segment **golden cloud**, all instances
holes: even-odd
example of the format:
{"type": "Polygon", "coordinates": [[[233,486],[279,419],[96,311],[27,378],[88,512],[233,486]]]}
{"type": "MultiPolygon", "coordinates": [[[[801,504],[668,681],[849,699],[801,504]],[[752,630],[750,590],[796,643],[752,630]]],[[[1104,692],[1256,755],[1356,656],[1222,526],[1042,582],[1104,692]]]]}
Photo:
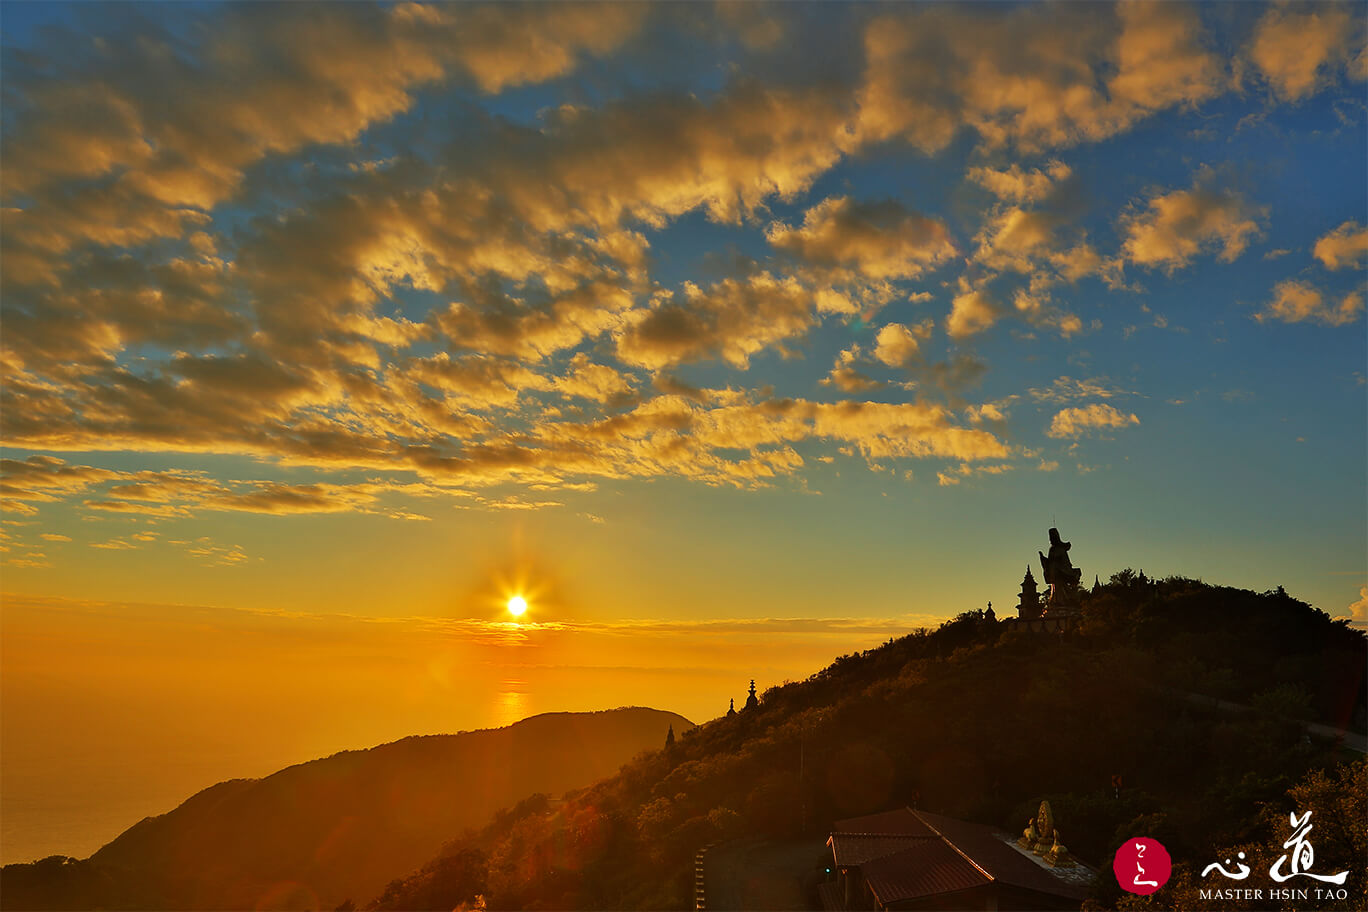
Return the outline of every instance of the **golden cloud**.
{"type": "Polygon", "coordinates": [[[982,288],[974,288],[961,281],[961,291],[952,299],[952,309],[946,321],[947,334],[953,339],[962,339],[990,328],[998,319],[1000,315],[999,308],[982,288]]]}
{"type": "Polygon", "coordinates": [[[844,197],[832,197],[807,210],[801,228],[794,228],[782,223],[773,223],[767,231],[768,240],[776,247],[793,253],[809,264],[854,272],[869,279],[905,279],[918,277],[926,270],[954,256],[956,251],[947,229],[941,221],[908,210],[895,201],[860,202],[844,197]]]}
{"type": "Polygon", "coordinates": [[[1204,47],[1200,20],[1191,8],[1181,4],[1123,3],[1111,8],[1083,5],[1019,8],[1006,15],[965,7],[919,7],[914,12],[881,16],[871,22],[865,33],[867,67],[857,131],[865,143],[900,137],[928,154],[944,149],[963,125],[972,128],[988,148],[1012,145],[1026,154],[1105,139],[1166,108],[1199,104],[1225,91],[1231,82],[1220,59],[1204,47]]]}
{"type": "Polygon", "coordinates": [[[1275,286],[1273,299],[1254,316],[1257,321],[1275,320],[1288,323],[1311,322],[1329,326],[1343,326],[1357,321],[1364,308],[1364,298],[1362,293],[1357,291],[1345,294],[1338,303],[1327,300],[1323,293],[1308,282],[1297,280],[1286,280],[1275,286]]]}
{"type": "Polygon", "coordinates": [[[1120,227],[1124,237],[1122,249],[1129,262],[1170,272],[1187,265],[1202,252],[1215,251],[1222,262],[1233,262],[1261,232],[1260,223],[1267,214],[1267,209],[1250,206],[1236,190],[1213,188],[1216,176],[1210,169],[1203,169],[1191,189],[1171,191],[1154,196],[1142,207],[1137,207],[1122,217],[1120,227]]]}
{"type": "Polygon", "coordinates": [[[1363,19],[1351,4],[1323,3],[1304,5],[1280,3],[1270,7],[1259,20],[1248,54],[1277,96],[1288,101],[1298,101],[1310,96],[1329,82],[1347,65],[1351,76],[1362,80],[1365,55],[1363,40],[1363,19]]]}
{"type": "Polygon", "coordinates": [[[779,279],[766,272],[743,279],[726,279],[705,290],[687,282],[682,292],[628,317],[630,322],[616,337],[618,356],[626,363],[656,370],[683,362],[719,358],[740,369],[747,369],[752,356],[766,349],[802,335],[814,324],[812,293],[794,278],[779,279]]]}
{"type": "Polygon", "coordinates": [[[1046,432],[1048,436],[1058,438],[1077,438],[1097,430],[1113,430],[1140,424],[1139,419],[1134,413],[1126,414],[1107,404],[1093,404],[1081,407],[1071,407],[1063,409],[1054,416],[1046,432]]]}
{"type": "Polygon", "coordinates": [[[1000,199],[1010,202],[1020,203],[1039,202],[1045,199],[1055,188],[1058,183],[1068,179],[1072,173],[1072,169],[1061,161],[1051,160],[1043,171],[1039,169],[1027,170],[1015,163],[1004,169],[995,169],[988,167],[972,167],[967,172],[968,178],[986,188],[1000,199]]]}
{"type": "Polygon", "coordinates": [[[1327,269],[1336,270],[1343,268],[1360,268],[1364,259],[1368,254],[1368,229],[1351,220],[1343,223],[1339,227],[1318,239],[1313,247],[1313,256],[1323,264],[1327,269]]]}
{"type": "Polygon", "coordinates": [[[920,342],[929,339],[933,329],[933,320],[927,319],[912,327],[898,323],[890,323],[880,328],[876,338],[876,346],[873,353],[877,360],[890,367],[902,367],[908,365],[920,356],[920,342]]]}

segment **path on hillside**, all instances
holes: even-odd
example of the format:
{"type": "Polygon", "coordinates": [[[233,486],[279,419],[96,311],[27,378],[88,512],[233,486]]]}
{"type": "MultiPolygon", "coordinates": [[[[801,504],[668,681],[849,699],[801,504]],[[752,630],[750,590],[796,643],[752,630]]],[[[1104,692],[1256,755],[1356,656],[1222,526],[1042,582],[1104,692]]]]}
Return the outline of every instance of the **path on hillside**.
{"type": "Polygon", "coordinates": [[[769,842],[751,839],[720,844],[708,850],[705,862],[707,909],[711,912],[722,910],[753,910],[757,911],[818,909],[814,892],[808,889],[810,881],[815,884],[823,865],[830,855],[823,838],[811,838],[806,840],[769,842]]]}

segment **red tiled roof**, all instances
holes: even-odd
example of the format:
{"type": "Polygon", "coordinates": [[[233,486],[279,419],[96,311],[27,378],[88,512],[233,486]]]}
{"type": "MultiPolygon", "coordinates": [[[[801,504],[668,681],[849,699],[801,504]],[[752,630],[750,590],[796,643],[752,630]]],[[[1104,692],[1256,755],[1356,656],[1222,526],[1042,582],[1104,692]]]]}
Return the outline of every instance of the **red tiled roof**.
{"type": "Polygon", "coordinates": [[[932,838],[936,835],[909,807],[893,811],[836,821],[832,829],[832,833],[849,834],[901,836],[927,838],[932,838]]]}
{"type": "Polygon", "coordinates": [[[859,866],[872,891],[882,904],[971,889],[991,882],[1080,902],[1089,892],[1077,878],[1058,875],[1016,847],[1011,839],[991,827],[906,808],[835,822],[829,841],[837,866],[859,866]]]}
{"type": "Polygon", "coordinates": [[[844,901],[842,885],[835,881],[818,884],[818,892],[825,912],[845,912],[846,908],[844,901]]]}
{"type": "Polygon", "coordinates": [[[1051,873],[1008,843],[999,838],[994,828],[958,820],[923,811],[917,811],[918,816],[930,827],[938,831],[947,842],[969,857],[996,881],[1031,890],[1080,900],[1089,894],[1086,889],[1051,873]]]}
{"type": "Polygon", "coordinates": [[[928,833],[927,837],[868,835],[833,833],[827,843],[832,847],[834,864],[839,867],[861,865],[868,861],[898,852],[922,841],[935,840],[934,834],[928,833]]]}
{"type": "Polygon", "coordinates": [[[990,883],[990,879],[977,867],[944,841],[939,839],[927,839],[897,853],[873,860],[860,867],[869,887],[881,904],[962,891],[990,883]]]}

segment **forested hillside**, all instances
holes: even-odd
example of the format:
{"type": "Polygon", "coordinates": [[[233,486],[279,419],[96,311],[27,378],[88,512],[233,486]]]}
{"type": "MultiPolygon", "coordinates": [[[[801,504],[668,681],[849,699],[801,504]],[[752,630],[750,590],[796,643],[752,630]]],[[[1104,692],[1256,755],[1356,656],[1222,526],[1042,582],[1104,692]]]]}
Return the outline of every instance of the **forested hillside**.
{"type": "MultiPolygon", "coordinates": [[[[909,804],[963,818],[1021,830],[1042,798],[1051,798],[1063,840],[1079,857],[1105,866],[1119,841],[1134,834],[1159,837],[1176,859],[1208,857],[1220,846],[1263,835],[1270,808],[1286,805],[1288,789],[1353,757],[1331,741],[1308,736],[1299,718],[1364,728],[1365,636],[1279,590],[1260,594],[1184,579],[1150,580],[1128,569],[1087,595],[1080,624],[1064,635],[1014,635],[979,610],[963,614],[934,631],[918,630],[860,654],[844,656],[808,679],[770,688],[757,708],[712,721],[685,734],[673,748],[645,755],[609,779],[553,804],[537,796],[500,815],[489,827],[461,835],[423,869],[392,884],[372,905],[384,909],[446,909],[485,902],[492,908],[686,908],[692,900],[692,856],[704,844],[741,836],[775,839],[821,834],[833,819],[909,804]],[[1194,699],[1198,693],[1253,706],[1242,712],[1194,699]]],[[[1353,843],[1329,842],[1318,857],[1330,868],[1353,843]]],[[[1113,879],[1101,878],[1096,901],[1108,907],[1119,899],[1113,879]]],[[[1362,782],[1362,764],[1349,777],[1362,782]]]]}

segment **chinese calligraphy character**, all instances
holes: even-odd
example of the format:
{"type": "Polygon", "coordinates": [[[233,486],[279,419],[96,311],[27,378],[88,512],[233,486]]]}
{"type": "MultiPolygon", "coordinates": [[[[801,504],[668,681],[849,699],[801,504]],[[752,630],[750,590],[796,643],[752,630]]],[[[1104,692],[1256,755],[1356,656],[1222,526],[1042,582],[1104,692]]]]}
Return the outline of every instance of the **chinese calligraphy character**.
{"type": "MultiPolygon", "coordinates": [[[[1227,878],[1235,880],[1244,880],[1250,873],[1250,868],[1241,862],[1238,866],[1241,870],[1237,873],[1232,873],[1219,863],[1213,863],[1205,868],[1200,876],[1205,877],[1214,869],[1227,878]]],[[[1238,852],[1238,859],[1244,859],[1247,855],[1243,852],[1238,852]]],[[[1226,858],[1225,864],[1229,864],[1231,860],[1226,858]]]]}
{"type": "Polygon", "coordinates": [[[1158,881],[1140,879],[1145,873],[1144,869],[1140,862],[1146,848],[1145,844],[1137,842],[1135,848],[1137,854],[1136,863],[1137,873],[1133,881],[1133,885],[1138,886],[1146,886],[1159,887],[1158,881]]]}
{"type": "Polygon", "coordinates": [[[1288,815],[1294,832],[1292,836],[1282,847],[1293,849],[1279,858],[1270,869],[1269,875],[1277,882],[1283,882],[1295,876],[1305,876],[1323,882],[1344,885],[1349,871],[1344,871],[1334,875],[1319,875],[1308,872],[1314,861],[1314,851],[1307,837],[1312,828],[1309,821],[1312,812],[1308,811],[1299,819],[1295,812],[1288,815]],[[1286,874],[1281,873],[1282,865],[1290,860],[1291,872],[1286,874]]]}

